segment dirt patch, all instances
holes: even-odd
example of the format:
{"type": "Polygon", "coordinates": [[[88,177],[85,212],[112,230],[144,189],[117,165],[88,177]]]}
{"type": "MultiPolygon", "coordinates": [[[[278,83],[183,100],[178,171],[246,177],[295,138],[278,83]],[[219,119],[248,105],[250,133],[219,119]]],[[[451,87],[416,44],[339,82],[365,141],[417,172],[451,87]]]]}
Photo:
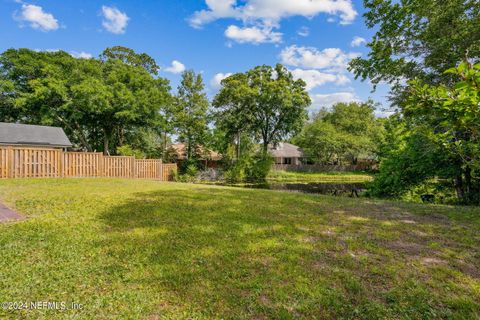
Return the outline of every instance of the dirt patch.
{"type": "Polygon", "coordinates": [[[0,223],[15,221],[21,220],[25,218],[24,217],[18,213],[12,210],[6,206],[4,204],[0,203],[0,223]]]}
{"type": "Polygon", "coordinates": [[[421,259],[422,264],[430,266],[439,265],[446,265],[447,263],[447,261],[434,257],[426,257],[421,259]]]}
{"type": "Polygon", "coordinates": [[[412,256],[417,256],[430,250],[428,248],[422,245],[417,243],[404,241],[400,239],[398,240],[392,241],[386,243],[385,247],[391,250],[393,250],[412,256]]]}

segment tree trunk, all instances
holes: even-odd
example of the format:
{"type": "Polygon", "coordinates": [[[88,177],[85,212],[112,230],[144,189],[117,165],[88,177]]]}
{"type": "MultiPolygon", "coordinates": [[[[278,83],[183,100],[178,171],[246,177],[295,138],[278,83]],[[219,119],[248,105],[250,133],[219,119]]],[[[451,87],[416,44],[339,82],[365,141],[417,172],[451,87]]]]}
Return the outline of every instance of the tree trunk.
{"type": "Polygon", "coordinates": [[[75,131],[69,123],[70,122],[66,121],[61,117],[57,115],[57,119],[62,123],[63,123],[65,127],[69,128],[77,137],[81,142],[83,146],[87,149],[88,152],[92,152],[92,148],[90,144],[88,142],[80,126],[77,122],[74,123],[77,130],[75,131]]]}
{"type": "Polygon", "coordinates": [[[164,137],[164,141],[163,145],[164,144],[163,146],[164,154],[167,154],[167,133],[165,130],[164,137]]]}
{"type": "Polygon", "coordinates": [[[189,139],[187,139],[187,160],[189,160],[191,156],[191,142],[190,144],[191,140],[189,139]]]}
{"type": "Polygon", "coordinates": [[[472,180],[471,169],[468,165],[465,169],[465,191],[467,198],[468,201],[472,201],[471,200],[474,190],[472,190],[472,180]]]}
{"type": "Polygon", "coordinates": [[[240,158],[241,154],[241,135],[239,131],[237,134],[237,147],[236,145],[237,153],[237,162],[240,158]]]}
{"type": "Polygon", "coordinates": [[[454,181],[455,189],[457,194],[457,198],[460,200],[463,200],[465,196],[465,193],[463,183],[463,179],[461,174],[460,174],[455,177],[455,183],[454,181]]]}
{"type": "Polygon", "coordinates": [[[109,135],[105,129],[104,131],[104,140],[103,147],[104,147],[103,154],[106,156],[110,155],[109,154],[109,135]]]}
{"type": "Polygon", "coordinates": [[[269,145],[268,140],[267,142],[265,138],[264,137],[263,148],[263,153],[264,155],[267,154],[268,150],[268,143],[269,145]]]}

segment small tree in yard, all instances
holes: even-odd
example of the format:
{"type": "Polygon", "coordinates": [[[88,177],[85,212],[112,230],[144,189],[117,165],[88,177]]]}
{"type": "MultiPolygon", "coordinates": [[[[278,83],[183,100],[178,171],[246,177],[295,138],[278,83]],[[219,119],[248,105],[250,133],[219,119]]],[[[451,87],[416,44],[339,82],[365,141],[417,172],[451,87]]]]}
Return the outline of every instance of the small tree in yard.
{"type": "Polygon", "coordinates": [[[201,75],[197,75],[194,71],[189,70],[182,73],[182,80],[179,86],[173,110],[173,116],[176,130],[179,136],[180,141],[185,142],[187,146],[186,157],[190,160],[197,152],[199,146],[204,145],[204,141],[201,141],[205,138],[208,128],[208,114],[209,102],[204,90],[203,80],[201,75]]]}

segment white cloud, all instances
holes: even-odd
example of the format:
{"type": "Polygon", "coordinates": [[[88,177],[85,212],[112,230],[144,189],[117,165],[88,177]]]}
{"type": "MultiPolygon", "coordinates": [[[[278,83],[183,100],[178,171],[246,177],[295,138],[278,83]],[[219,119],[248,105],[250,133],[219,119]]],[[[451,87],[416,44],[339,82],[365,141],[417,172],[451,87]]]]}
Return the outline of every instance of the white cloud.
{"type": "Polygon", "coordinates": [[[221,88],[221,81],[226,78],[232,75],[232,73],[217,73],[212,79],[210,82],[211,87],[218,90],[219,89],[221,88]]]}
{"type": "Polygon", "coordinates": [[[281,33],[272,31],[272,28],[266,27],[247,27],[241,28],[234,25],[230,25],[225,32],[226,37],[235,41],[239,43],[250,43],[254,44],[267,43],[276,43],[281,42],[282,35],[281,33]]]}
{"type": "Polygon", "coordinates": [[[344,85],[350,82],[349,78],[342,74],[338,74],[324,73],[317,70],[311,70],[295,69],[290,71],[295,79],[301,79],[305,81],[306,85],[306,89],[309,91],[315,88],[315,87],[323,85],[327,83],[334,83],[338,85],[344,85]]]}
{"type": "MultiPolygon", "coordinates": [[[[200,28],[204,25],[219,19],[235,19],[243,22],[243,28],[231,26],[226,30],[225,34],[236,35],[241,32],[240,39],[255,39],[252,41],[241,41],[241,43],[249,42],[258,43],[277,43],[281,41],[282,34],[271,30],[279,28],[282,19],[294,16],[302,16],[308,18],[312,18],[322,13],[339,17],[341,24],[350,24],[355,18],[357,13],[353,6],[351,0],[244,0],[240,1],[234,0],[205,0],[208,9],[197,11],[189,18],[190,25],[195,28],[200,28]],[[256,39],[267,39],[263,41],[259,41],[256,39]]],[[[306,34],[304,30],[301,34],[306,34]]]]}
{"type": "Polygon", "coordinates": [[[311,69],[324,69],[332,71],[344,71],[346,68],[349,61],[354,58],[360,55],[357,53],[346,53],[338,48],[328,48],[321,51],[315,48],[309,47],[301,47],[294,45],[285,48],[280,54],[281,63],[293,66],[311,69]]]}
{"type": "Polygon", "coordinates": [[[247,0],[243,1],[231,0],[206,0],[208,9],[195,12],[189,21],[192,26],[198,27],[216,20],[226,18],[232,18],[244,21],[259,21],[278,24],[281,19],[293,16],[302,16],[310,18],[322,13],[339,16],[342,24],[350,24],[355,18],[357,13],[353,6],[351,0],[247,0]]]}
{"type": "Polygon", "coordinates": [[[305,37],[309,36],[310,32],[310,29],[308,27],[304,26],[300,28],[297,32],[298,35],[304,37],[305,37]]]}
{"type": "Polygon", "coordinates": [[[61,51],[61,49],[49,48],[51,49],[41,49],[35,48],[37,49],[33,49],[34,51],[39,52],[47,52],[52,53],[61,51]]]}
{"type": "Polygon", "coordinates": [[[165,69],[165,71],[175,74],[179,74],[185,71],[186,69],[185,65],[180,62],[176,60],[174,60],[173,62],[172,60],[171,66],[165,69]]]}
{"type": "Polygon", "coordinates": [[[366,39],[365,39],[361,37],[355,36],[352,41],[351,44],[352,47],[358,47],[366,43],[366,39]]]}
{"type": "Polygon", "coordinates": [[[30,4],[22,4],[21,14],[15,17],[19,21],[28,23],[32,28],[47,32],[48,31],[56,30],[60,27],[58,21],[52,14],[44,12],[42,7],[30,4]]]}
{"type": "Polygon", "coordinates": [[[325,94],[315,94],[311,95],[312,103],[312,108],[317,110],[324,107],[329,108],[333,106],[334,104],[342,102],[346,103],[351,102],[356,102],[361,101],[354,92],[335,92],[337,93],[325,94]]]}
{"type": "Polygon", "coordinates": [[[73,57],[83,59],[89,59],[93,58],[93,55],[89,53],[81,51],[82,52],[79,52],[73,51],[69,53],[73,56],[73,57]]]}
{"type": "Polygon", "coordinates": [[[129,20],[130,20],[126,13],[122,12],[114,7],[102,6],[102,12],[104,19],[102,22],[103,27],[108,31],[115,34],[121,34],[125,33],[126,28],[129,20]]]}

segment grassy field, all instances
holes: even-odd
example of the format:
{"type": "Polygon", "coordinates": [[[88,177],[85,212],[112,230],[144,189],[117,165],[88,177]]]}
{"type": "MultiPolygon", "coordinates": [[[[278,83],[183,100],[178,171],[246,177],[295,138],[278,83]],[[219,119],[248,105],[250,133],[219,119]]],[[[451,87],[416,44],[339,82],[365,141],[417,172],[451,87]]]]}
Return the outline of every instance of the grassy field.
{"type": "Polygon", "coordinates": [[[372,180],[372,175],[364,172],[326,172],[318,173],[298,172],[276,171],[271,171],[267,178],[268,181],[289,182],[346,182],[357,183],[368,182],[372,180]]]}
{"type": "Polygon", "coordinates": [[[0,199],[26,216],[27,220],[0,225],[0,302],[52,301],[82,304],[83,310],[0,310],[0,319],[63,319],[76,317],[82,319],[290,319],[294,318],[329,319],[431,319],[435,318],[472,319],[480,317],[480,209],[387,202],[235,188],[128,180],[87,179],[53,180],[9,180],[0,182],[0,199]]]}

